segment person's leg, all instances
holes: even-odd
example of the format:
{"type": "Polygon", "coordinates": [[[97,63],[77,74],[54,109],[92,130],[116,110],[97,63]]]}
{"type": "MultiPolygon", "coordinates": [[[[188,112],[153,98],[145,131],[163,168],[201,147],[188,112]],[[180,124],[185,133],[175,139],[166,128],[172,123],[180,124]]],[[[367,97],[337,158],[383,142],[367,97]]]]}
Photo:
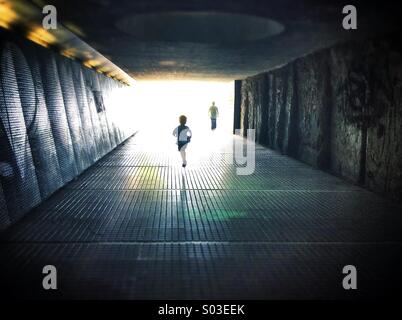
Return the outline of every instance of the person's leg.
{"type": "Polygon", "coordinates": [[[211,119],[211,128],[212,130],[216,129],[216,119],[211,119]]]}
{"type": "Polygon", "coordinates": [[[186,162],[186,150],[180,150],[181,159],[183,160],[183,164],[187,163],[186,162]]]}
{"type": "Polygon", "coordinates": [[[186,157],[186,152],[185,152],[187,145],[187,143],[180,148],[180,152],[182,159],[183,166],[184,168],[187,164],[186,157]]]}
{"type": "Polygon", "coordinates": [[[186,165],[187,163],[186,158],[186,154],[185,150],[181,150],[180,152],[182,159],[183,165],[186,165]]]}

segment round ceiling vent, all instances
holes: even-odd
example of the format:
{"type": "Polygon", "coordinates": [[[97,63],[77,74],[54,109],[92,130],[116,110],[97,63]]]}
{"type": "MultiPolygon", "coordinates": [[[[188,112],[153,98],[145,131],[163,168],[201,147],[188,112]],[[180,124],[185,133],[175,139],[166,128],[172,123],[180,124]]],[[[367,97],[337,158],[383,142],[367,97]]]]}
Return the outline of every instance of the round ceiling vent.
{"type": "Polygon", "coordinates": [[[116,23],[116,27],[120,30],[131,35],[136,39],[143,41],[182,42],[205,43],[227,43],[250,42],[261,40],[281,33],[284,29],[283,25],[273,20],[265,18],[248,15],[211,12],[165,12],[159,13],[141,14],[123,17],[116,23]]]}

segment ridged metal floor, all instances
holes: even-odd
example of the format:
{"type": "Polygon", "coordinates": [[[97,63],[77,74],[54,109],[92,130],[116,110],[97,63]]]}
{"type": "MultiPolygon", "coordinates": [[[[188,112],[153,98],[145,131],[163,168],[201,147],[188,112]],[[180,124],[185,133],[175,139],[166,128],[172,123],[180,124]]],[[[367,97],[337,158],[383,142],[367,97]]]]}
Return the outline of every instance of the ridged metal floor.
{"type": "Polygon", "coordinates": [[[237,138],[209,136],[210,142],[217,141],[220,145],[208,149],[197,140],[188,147],[189,165],[185,170],[181,168],[179,157],[174,145],[162,142],[158,148],[147,144],[139,135],[131,139],[108,155],[2,235],[0,257],[2,268],[2,295],[28,298],[181,299],[222,299],[357,298],[389,296],[401,278],[402,230],[402,208],[366,190],[257,145],[255,174],[248,176],[237,176],[235,167],[228,160],[231,150],[226,148],[237,138]],[[59,290],[47,292],[42,289],[42,266],[52,264],[58,268],[59,290]],[[342,267],[351,264],[358,268],[358,291],[345,291],[342,287],[342,267]]]}

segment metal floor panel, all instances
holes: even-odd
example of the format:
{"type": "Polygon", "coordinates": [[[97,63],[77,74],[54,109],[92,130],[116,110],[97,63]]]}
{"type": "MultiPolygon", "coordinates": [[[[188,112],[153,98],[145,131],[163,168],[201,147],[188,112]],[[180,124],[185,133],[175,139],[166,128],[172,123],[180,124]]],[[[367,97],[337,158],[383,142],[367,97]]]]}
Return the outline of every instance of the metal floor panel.
{"type": "Polygon", "coordinates": [[[94,167],[90,169],[78,180],[66,187],[70,189],[127,190],[142,190],[146,189],[169,190],[186,190],[197,189],[204,190],[208,189],[213,190],[219,189],[242,190],[311,190],[320,191],[324,190],[335,191],[348,190],[361,191],[361,189],[349,184],[345,184],[341,179],[308,167],[297,167],[289,168],[285,165],[281,167],[272,167],[256,168],[254,175],[244,176],[236,175],[236,170],[232,165],[224,164],[210,167],[196,166],[186,168],[185,173],[180,166],[161,166],[157,165],[151,166],[94,167]]]}
{"type": "Polygon", "coordinates": [[[60,193],[38,209],[40,216],[34,215],[9,233],[7,241],[18,242],[68,242],[175,241],[258,241],[279,242],[283,241],[300,242],[351,242],[374,241],[402,241],[400,227],[402,220],[399,208],[386,205],[368,192],[308,192],[304,191],[286,192],[265,191],[259,192],[250,191],[210,190],[176,191],[127,191],[67,190],[60,193]],[[383,228],[372,228],[381,224],[383,228]],[[388,211],[383,211],[386,206],[388,211]]]}
{"type": "Polygon", "coordinates": [[[389,290],[398,288],[398,268],[400,264],[379,264],[378,260],[392,262],[402,254],[401,246],[388,244],[352,245],[347,244],[241,243],[181,243],[164,243],[100,243],[54,244],[50,243],[34,244],[12,244],[7,246],[7,252],[3,257],[14,262],[3,265],[4,273],[23,274],[24,284],[8,277],[3,283],[12,282],[12,289],[7,294],[55,299],[195,299],[331,299],[386,298],[389,294],[389,290]],[[58,265],[58,290],[49,292],[40,289],[38,276],[46,264],[58,265]],[[342,277],[340,266],[355,264],[359,269],[359,289],[354,292],[344,290],[340,284],[342,277]],[[384,276],[394,272],[391,283],[384,282],[384,276]]]}
{"type": "Polygon", "coordinates": [[[1,235],[0,260],[2,267],[2,289],[24,298],[175,299],[209,299],[362,298],[387,296],[401,275],[399,258],[402,252],[402,222],[401,207],[379,196],[294,160],[258,146],[256,150],[256,171],[250,176],[236,176],[236,167],[228,161],[226,148],[202,154],[185,169],[181,168],[177,152],[164,150],[157,152],[148,146],[144,147],[134,137],[95,164],[74,181],[58,192],[1,235]],[[46,264],[54,264],[58,269],[60,288],[57,292],[48,292],[41,289],[42,267],[46,264]],[[356,265],[359,271],[359,290],[353,293],[342,290],[342,267],[348,264],[356,265]]]}

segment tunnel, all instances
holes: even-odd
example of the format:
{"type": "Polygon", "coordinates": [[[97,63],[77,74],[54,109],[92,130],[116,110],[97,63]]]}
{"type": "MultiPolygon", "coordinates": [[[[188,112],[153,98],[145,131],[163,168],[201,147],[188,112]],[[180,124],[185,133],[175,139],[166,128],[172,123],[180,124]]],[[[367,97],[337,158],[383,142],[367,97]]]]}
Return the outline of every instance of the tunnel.
{"type": "Polygon", "coordinates": [[[286,0],[161,1],[157,0],[120,1],[4,0],[0,3],[0,291],[4,299],[75,300],[290,300],[321,299],[338,300],[387,299],[401,293],[402,216],[402,69],[401,4],[389,1],[355,1],[347,7],[344,1],[286,0]]]}

